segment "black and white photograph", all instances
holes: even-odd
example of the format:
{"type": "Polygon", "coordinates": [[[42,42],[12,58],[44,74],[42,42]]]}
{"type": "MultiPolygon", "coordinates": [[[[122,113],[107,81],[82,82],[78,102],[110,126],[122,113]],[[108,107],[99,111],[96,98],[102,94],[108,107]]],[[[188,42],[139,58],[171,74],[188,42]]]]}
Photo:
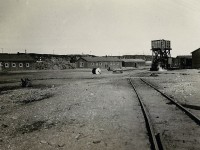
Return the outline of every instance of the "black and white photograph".
{"type": "Polygon", "coordinates": [[[200,1],[196,0],[0,0],[0,150],[200,150],[200,14],[200,1]]]}

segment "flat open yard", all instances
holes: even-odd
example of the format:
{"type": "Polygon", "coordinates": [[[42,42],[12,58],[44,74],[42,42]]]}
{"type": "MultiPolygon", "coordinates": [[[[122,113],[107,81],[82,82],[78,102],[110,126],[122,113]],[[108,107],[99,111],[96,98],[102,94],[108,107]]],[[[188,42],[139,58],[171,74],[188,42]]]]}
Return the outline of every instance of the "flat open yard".
{"type": "Polygon", "coordinates": [[[133,90],[127,80],[128,77],[136,78],[140,77],[144,78],[158,87],[186,106],[194,106],[190,110],[200,117],[200,95],[199,91],[200,85],[200,75],[199,70],[179,70],[175,71],[153,72],[158,76],[151,76],[152,72],[145,70],[133,70],[125,71],[121,74],[115,74],[106,70],[102,70],[102,74],[98,75],[93,75],[90,69],[81,70],[73,69],[72,70],[56,71],[44,71],[0,73],[0,149],[5,150],[50,150],[58,149],[75,150],[86,149],[96,150],[107,149],[114,150],[118,149],[131,150],[135,149],[142,150],[150,149],[150,145],[142,112],[139,103],[133,90]],[[20,78],[29,78],[32,82],[32,87],[21,88],[20,83],[20,78]]]}

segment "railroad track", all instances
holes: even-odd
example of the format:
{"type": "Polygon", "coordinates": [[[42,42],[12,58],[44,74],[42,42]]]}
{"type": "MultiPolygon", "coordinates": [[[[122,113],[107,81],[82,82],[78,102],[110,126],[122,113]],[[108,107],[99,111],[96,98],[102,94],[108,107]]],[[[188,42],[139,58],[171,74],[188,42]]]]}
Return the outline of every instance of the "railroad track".
{"type": "Polygon", "coordinates": [[[192,113],[180,104],[173,99],[171,98],[167,95],[161,91],[153,85],[143,79],[141,79],[142,81],[157,91],[167,99],[177,106],[177,107],[187,114],[191,119],[199,125],[200,125],[200,118],[199,118],[194,114],[192,113]]]}
{"type": "Polygon", "coordinates": [[[143,102],[142,101],[142,100],[136,89],[136,88],[132,82],[130,78],[129,81],[133,88],[136,94],[140,104],[144,117],[146,123],[146,127],[148,132],[149,138],[149,140],[151,144],[151,149],[154,150],[160,150],[164,149],[163,146],[162,141],[160,140],[158,140],[158,136],[155,136],[160,134],[156,134],[153,128],[153,125],[148,112],[143,102]]]}
{"type": "MultiPolygon", "coordinates": [[[[190,126],[193,127],[199,131],[200,119],[195,115],[189,111],[173,99],[145,80],[140,78],[141,79],[134,79],[134,82],[132,78],[128,79],[135,92],[143,113],[146,124],[147,131],[149,136],[149,140],[151,144],[151,149],[154,150],[174,149],[177,148],[177,149],[186,148],[180,146],[181,142],[180,141],[188,136],[185,136],[185,135],[193,133],[192,131],[189,131],[190,127],[189,124],[193,124],[190,126]],[[167,118],[161,116],[165,113],[169,113],[170,115],[166,117],[167,118]],[[176,125],[181,127],[180,128],[180,133],[178,130],[174,129],[176,125]],[[189,130],[181,130],[184,127],[189,130]],[[176,134],[180,136],[181,137],[176,138],[176,134]],[[173,123],[173,118],[174,116],[175,123],[173,123]],[[174,107],[170,104],[173,104],[177,107],[174,107]],[[172,146],[169,146],[170,143],[173,143],[172,146]],[[170,103],[166,103],[167,99],[170,103]],[[183,134],[184,136],[182,137],[179,135],[183,134]],[[145,94],[145,91],[148,91],[147,94],[145,94]],[[163,133],[167,130],[168,133],[163,133]],[[163,136],[164,134],[165,138],[163,140],[163,136]],[[162,123],[163,120],[166,123],[162,123]],[[159,106],[159,102],[160,104],[160,109],[159,106]],[[158,111],[163,110],[160,112],[158,111]],[[172,112],[173,110],[174,114],[172,112]],[[169,104],[171,105],[166,105],[169,104]],[[164,125],[167,124],[166,126],[164,125]]],[[[196,148],[195,145],[189,144],[188,149],[191,148],[198,149],[199,147],[196,148]]],[[[194,138],[194,142],[199,137],[198,133],[194,138]]],[[[185,140],[182,140],[184,144],[181,145],[185,145],[185,140]]]]}

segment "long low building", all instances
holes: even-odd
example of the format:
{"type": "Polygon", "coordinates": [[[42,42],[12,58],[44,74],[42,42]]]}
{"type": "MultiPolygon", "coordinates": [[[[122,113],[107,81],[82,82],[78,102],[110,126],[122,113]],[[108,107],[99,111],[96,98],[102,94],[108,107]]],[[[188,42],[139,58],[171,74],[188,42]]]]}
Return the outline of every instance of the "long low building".
{"type": "Polygon", "coordinates": [[[35,61],[30,55],[26,54],[11,54],[3,53],[1,54],[0,55],[0,71],[15,71],[26,70],[30,70],[35,69],[35,61]]]}
{"type": "Polygon", "coordinates": [[[96,68],[111,69],[122,68],[122,60],[119,59],[114,57],[81,57],[77,60],[76,65],[77,63],[76,67],[79,68],[96,68]]]}
{"type": "Polygon", "coordinates": [[[136,67],[136,68],[140,67],[145,66],[145,60],[141,59],[122,59],[123,63],[122,61],[122,66],[125,67],[136,67]]]}

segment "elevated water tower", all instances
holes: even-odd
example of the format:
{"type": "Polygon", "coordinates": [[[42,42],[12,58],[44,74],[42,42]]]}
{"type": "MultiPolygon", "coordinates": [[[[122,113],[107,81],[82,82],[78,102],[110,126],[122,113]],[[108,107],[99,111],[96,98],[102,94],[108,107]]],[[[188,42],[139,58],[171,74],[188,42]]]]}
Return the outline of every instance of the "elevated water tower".
{"type": "Polygon", "coordinates": [[[168,62],[168,58],[170,58],[171,57],[170,50],[172,50],[171,48],[171,44],[169,40],[165,40],[163,39],[161,40],[155,40],[151,41],[152,58],[152,64],[150,70],[153,71],[158,71],[159,67],[163,68],[164,69],[168,69],[169,65],[168,62]]]}

